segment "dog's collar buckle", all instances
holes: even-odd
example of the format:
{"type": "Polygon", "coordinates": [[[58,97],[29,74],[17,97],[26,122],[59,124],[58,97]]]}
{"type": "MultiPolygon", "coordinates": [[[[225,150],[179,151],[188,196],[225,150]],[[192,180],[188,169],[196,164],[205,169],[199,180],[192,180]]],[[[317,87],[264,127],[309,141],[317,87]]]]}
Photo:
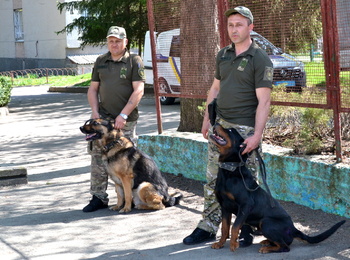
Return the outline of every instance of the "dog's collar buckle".
{"type": "Polygon", "coordinates": [[[243,162],[220,162],[219,165],[220,168],[233,172],[234,171],[239,167],[241,167],[245,165],[245,163],[243,162]]]}

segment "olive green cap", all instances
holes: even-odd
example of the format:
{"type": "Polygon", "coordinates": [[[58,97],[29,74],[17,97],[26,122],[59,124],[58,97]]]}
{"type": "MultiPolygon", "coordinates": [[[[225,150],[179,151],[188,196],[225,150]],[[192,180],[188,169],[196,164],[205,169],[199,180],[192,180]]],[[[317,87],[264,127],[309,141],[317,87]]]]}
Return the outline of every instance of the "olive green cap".
{"type": "Polygon", "coordinates": [[[116,37],[120,39],[122,39],[126,38],[126,32],[124,28],[122,27],[115,26],[111,26],[108,31],[107,36],[106,38],[111,37],[111,36],[116,37]]]}
{"type": "Polygon", "coordinates": [[[227,10],[225,13],[226,16],[228,17],[233,14],[238,13],[247,18],[251,21],[252,24],[253,22],[253,16],[250,10],[246,7],[242,6],[237,6],[239,7],[236,7],[232,9],[227,10]]]}

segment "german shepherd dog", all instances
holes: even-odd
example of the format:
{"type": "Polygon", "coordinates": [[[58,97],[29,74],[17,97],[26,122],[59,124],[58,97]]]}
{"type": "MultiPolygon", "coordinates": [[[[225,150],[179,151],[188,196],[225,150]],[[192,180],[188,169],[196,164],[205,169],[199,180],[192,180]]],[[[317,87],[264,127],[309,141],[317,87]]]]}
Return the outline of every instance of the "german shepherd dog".
{"type": "Polygon", "coordinates": [[[154,161],[147,155],[137,148],[129,138],[124,137],[122,130],[116,130],[111,122],[103,119],[90,119],[80,128],[81,132],[86,134],[86,141],[96,140],[102,151],[102,158],[108,173],[111,178],[115,183],[115,190],[117,194],[117,205],[110,208],[112,210],[118,210],[122,213],[130,212],[133,204],[138,209],[157,210],[176,205],[182,200],[182,194],[175,196],[168,195],[168,185],[154,161]]]}
{"type": "Polygon", "coordinates": [[[259,250],[260,253],[280,252],[286,252],[290,251],[290,246],[294,238],[300,239],[309,243],[318,243],[326,239],[334,233],[339,227],[345,223],[345,220],[341,221],[326,231],[316,236],[312,237],[305,234],[300,231],[295,227],[291,218],[278,202],[269,194],[257,184],[251,173],[243,163],[247,160],[248,154],[241,155],[242,150],[241,146],[244,140],[234,128],[229,129],[225,129],[217,123],[214,127],[214,133],[210,136],[210,140],[219,148],[219,162],[220,166],[216,183],[215,192],[217,199],[221,206],[222,212],[222,235],[220,240],[212,245],[212,248],[217,249],[222,248],[229,237],[232,213],[237,215],[231,229],[230,250],[235,251],[239,246],[238,238],[239,232],[243,225],[247,225],[257,228],[267,240],[261,242],[263,246],[259,250]],[[226,166],[231,164],[231,168],[226,166]]]}

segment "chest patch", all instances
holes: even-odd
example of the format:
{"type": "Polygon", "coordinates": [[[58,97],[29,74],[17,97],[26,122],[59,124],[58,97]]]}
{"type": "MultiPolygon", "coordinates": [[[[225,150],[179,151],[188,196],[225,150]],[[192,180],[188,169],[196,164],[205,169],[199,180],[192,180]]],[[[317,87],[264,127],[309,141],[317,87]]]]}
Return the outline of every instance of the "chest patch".
{"type": "Polygon", "coordinates": [[[244,70],[248,63],[248,59],[247,58],[243,58],[240,63],[237,69],[237,70],[241,71],[245,71],[244,70]]]}
{"type": "Polygon", "coordinates": [[[126,79],[127,69],[126,67],[122,67],[120,71],[120,78],[122,79],[126,79]]]}

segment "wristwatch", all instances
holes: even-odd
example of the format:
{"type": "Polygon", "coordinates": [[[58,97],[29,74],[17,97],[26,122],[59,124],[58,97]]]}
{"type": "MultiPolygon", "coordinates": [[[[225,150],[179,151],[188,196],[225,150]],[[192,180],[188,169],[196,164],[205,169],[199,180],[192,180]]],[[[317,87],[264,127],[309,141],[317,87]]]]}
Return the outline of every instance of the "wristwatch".
{"type": "Polygon", "coordinates": [[[128,115],[122,113],[118,114],[125,120],[129,119],[128,118],[128,115]]]}

